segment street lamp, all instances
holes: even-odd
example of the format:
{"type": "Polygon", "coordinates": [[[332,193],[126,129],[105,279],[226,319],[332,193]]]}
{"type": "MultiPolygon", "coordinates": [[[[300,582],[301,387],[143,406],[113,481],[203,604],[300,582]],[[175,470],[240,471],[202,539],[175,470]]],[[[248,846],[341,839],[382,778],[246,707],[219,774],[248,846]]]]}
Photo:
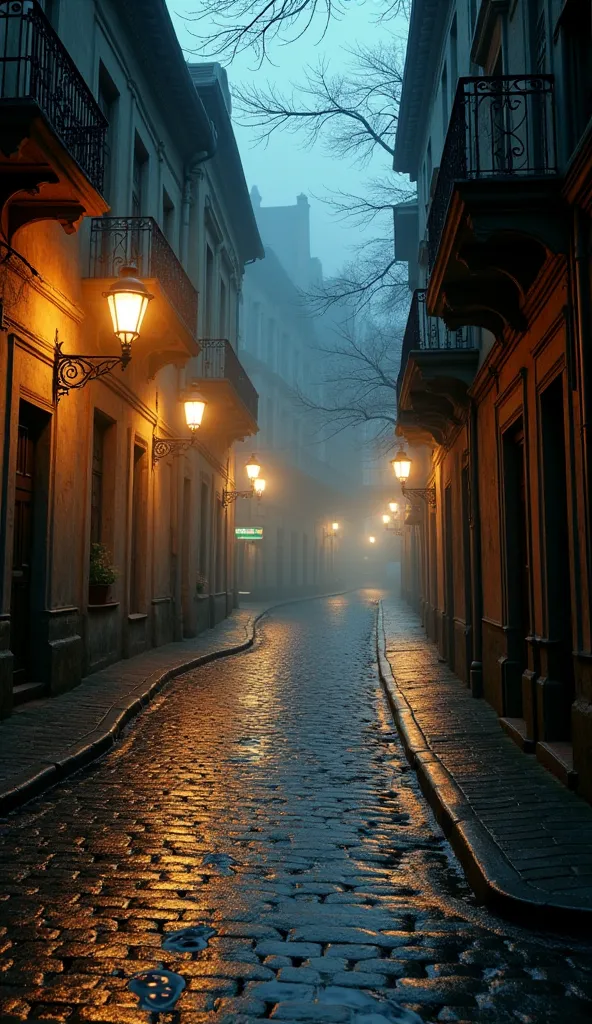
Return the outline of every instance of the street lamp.
{"type": "Polygon", "coordinates": [[[258,478],[260,473],[261,467],[254,453],[249,460],[246,465],[246,469],[247,475],[250,481],[254,481],[258,478]]]}
{"type": "Polygon", "coordinates": [[[222,507],[226,508],[239,498],[251,498],[255,495],[259,500],[265,491],[266,483],[265,479],[259,477],[261,467],[257,460],[255,455],[252,455],[245,467],[251,485],[250,490],[240,491],[231,491],[224,488],[222,496],[222,507]]]}
{"type": "Polygon", "coordinates": [[[391,521],[391,516],[385,513],[382,517],[382,521],[386,527],[391,521]]]}
{"type": "Polygon", "coordinates": [[[399,510],[399,506],[398,503],[393,501],[389,503],[389,509],[391,513],[396,514],[397,514],[399,510]]]}
{"type": "Polygon", "coordinates": [[[153,296],[148,290],[145,284],[136,276],[137,272],[136,268],[131,265],[121,266],[118,278],[104,295],[107,300],[112,320],[114,334],[119,338],[122,348],[122,361],[124,368],[131,359],[131,343],[138,339],[148,305],[153,296]]]}
{"type": "Polygon", "coordinates": [[[139,336],[148,305],[154,296],[149,292],[145,284],[136,276],[137,272],[136,268],[130,265],[121,267],[119,277],[103,295],[107,300],[114,332],[121,344],[121,356],[73,355],[62,354],[62,346],[57,329],[55,336],[53,393],[55,404],[71,390],[83,388],[88,382],[99,378],[112,370],[119,364],[124,371],[131,360],[131,345],[139,336]]]}
{"type": "Polygon", "coordinates": [[[201,425],[205,409],[207,403],[194,384],[190,390],[180,397],[183,402],[186,422],[191,433],[189,437],[177,438],[163,438],[153,435],[153,444],[152,457],[154,466],[161,459],[169,455],[186,449],[195,445],[197,431],[201,425]]]}
{"type": "Polygon", "coordinates": [[[407,497],[418,497],[423,499],[434,511],[436,507],[436,491],[435,487],[421,488],[407,488],[406,485],[410,475],[412,460],[401,447],[393,460],[390,461],[398,481],[400,482],[403,495],[407,497]]]}
{"type": "Polygon", "coordinates": [[[333,522],[332,525],[332,530],[334,534],[336,534],[340,528],[340,524],[337,522],[333,522]]]}
{"type": "Polygon", "coordinates": [[[376,537],[372,535],[368,538],[370,544],[372,544],[372,545],[376,543],[376,537]]]}

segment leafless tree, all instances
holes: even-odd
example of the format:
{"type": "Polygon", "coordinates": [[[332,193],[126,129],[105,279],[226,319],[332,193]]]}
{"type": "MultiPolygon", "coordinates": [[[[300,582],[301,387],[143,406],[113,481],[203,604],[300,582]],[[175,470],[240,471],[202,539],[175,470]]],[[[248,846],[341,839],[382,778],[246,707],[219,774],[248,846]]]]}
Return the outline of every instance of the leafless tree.
{"type": "Polygon", "coordinates": [[[394,427],[396,423],[396,392],[400,358],[400,332],[395,318],[392,327],[385,327],[368,318],[345,317],[340,324],[328,322],[315,347],[318,358],[315,386],[309,390],[299,392],[298,398],[311,417],[318,440],[326,440],[347,429],[368,425],[367,440],[381,450],[391,448],[394,427]]]}
{"type": "MultiPolygon", "coordinates": [[[[266,57],[272,40],[292,41],[302,36],[314,26],[319,28],[322,37],[333,18],[343,18],[356,0],[200,0],[200,7],[194,14],[187,16],[186,21],[196,27],[192,32],[196,39],[198,52],[202,55],[232,58],[239,52],[249,48],[262,62],[266,57]]],[[[408,17],[411,4],[410,0],[383,0],[376,5],[373,15],[377,22],[389,21],[400,15],[408,17]]]]}

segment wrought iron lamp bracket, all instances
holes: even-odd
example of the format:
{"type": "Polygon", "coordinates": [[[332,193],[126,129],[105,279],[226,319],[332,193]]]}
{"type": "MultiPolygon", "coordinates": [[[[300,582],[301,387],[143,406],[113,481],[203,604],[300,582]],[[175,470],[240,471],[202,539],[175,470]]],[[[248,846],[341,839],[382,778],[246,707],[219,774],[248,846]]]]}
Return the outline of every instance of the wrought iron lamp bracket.
{"type": "Polygon", "coordinates": [[[108,373],[119,365],[123,372],[129,361],[129,355],[117,356],[68,355],[62,353],[62,343],[58,339],[58,334],[56,330],[53,385],[54,399],[56,404],[72,390],[81,389],[88,383],[108,373]]]}
{"type": "Polygon", "coordinates": [[[243,491],[233,491],[224,489],[222,493],[222,507],[226,508],[235,501],[240,498],[248,499],[254,496],[254,489],[243,491]]]}
{"type": "Polygon", "coordinates": [[[425,501],[432,511],[436,509],[436,487],[420,488],[408,488],[402,484],[402,493],[407,498],[420,498],[425,501]]]}
{"type": "Polygon", "coordinates": [[[164,458],[173,453],[179,452],[195,446],[195,437],[183,438],[161,438],[153,435],[152,460],[154,467],[160,459],[164,458]]]}

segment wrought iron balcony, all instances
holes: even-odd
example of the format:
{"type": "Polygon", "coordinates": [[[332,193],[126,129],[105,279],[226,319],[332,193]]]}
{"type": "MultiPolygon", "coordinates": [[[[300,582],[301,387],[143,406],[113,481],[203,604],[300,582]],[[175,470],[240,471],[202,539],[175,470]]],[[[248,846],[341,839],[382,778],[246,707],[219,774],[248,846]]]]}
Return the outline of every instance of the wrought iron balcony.
{"type": "Polygon", "coordinates": [[[0,146],[6,158],[12,156],[22,143],[15,121],[16,113],[21,120],[26,106],[32,106],[41,113],[47,124],[67,149],[96,191],[102,193],[107,122],[86,83],[36,0],[11,0],[0,4],[0,110],[5,114],[3,136],[0,146]],[[8,119],[7,109],[12,109],[13,117],[8,119]]]}
{"type": "MultiPolygon", "coordinates": [[[[257,431],[258,395],[247,373],[238,358],[228,339],[206,339],[200,342],[201,349],[197,362],[197,376],[201,389],[207,397],[210,390],[209,385],[215,386],[220,382],[229,384],[235,396],[239,399],[247,414],[246,421],[244,416],[237,417],[247,428],[244,435],[253,433],[257,431]]],[[[236,402],[231,400],[232,405],[236,414],[236,402]]]]}
{"type": "Polygon", "coordinates": [[[116,278],[121,266],[131,264],[137,267],[139,276],[145,280],[156,279],[169,302],[191,336],[195,338],[197,327],[198,293],[155,220],[150,217],[102,217],[92,221],[89,278],[116,278]]]}
{"type": "Polygon", "coordinates": [[[533,75],[521,77],[503,76],[460,79],[453,106],[428,220],[428,239],[430,268],[435,264],[454,188],[456,182],[549,177],[557,174],[556,139],[554,112],[554,81],[552,76],[533,75]]]}
{"type": "Polygon", "coordinates": [[[450,350],[469,349],[473,347],[470,328],[464,327],[454,330],[449,330],[441,319],[428,314],[426,304],[426,289],[416,289],[413,295],[403,340],[400,369],[397,382],[397,397],[399,398],[407,362],[410,352],[425,350],[450,350]]]}

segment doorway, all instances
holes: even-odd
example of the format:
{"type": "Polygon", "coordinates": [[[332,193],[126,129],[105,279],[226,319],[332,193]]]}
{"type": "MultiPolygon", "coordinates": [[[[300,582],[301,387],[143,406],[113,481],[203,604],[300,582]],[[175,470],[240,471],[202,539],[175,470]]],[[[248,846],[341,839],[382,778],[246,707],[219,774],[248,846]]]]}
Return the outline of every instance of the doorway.
{"type": "Polygon", "coordinates": [[[505,498],[505,544],[506,610],[507,654],[505,666],[503,699],[505,716],[521,718],[523,714],[522,691],[522,675],[528,666],[528,645],[527,638],[530,632],[530,606],[529,602],[530,574],[528,547],[528,525],[526,495],[525,460],[525,438],[522,418],[503,435],[504,494],[505,498]]]}
{"type": "Polygon", "coordinates": [[[11,590],[11,649],[14,657],[13,680],[15,703],[37,693],[27,693],[33,683],[41,684],[41,669],[36,665],[35,652],[39,653],[39,645],[35,643],[34,626],[45,606],[45,562],[49,469],[50,415],[22,400],[19,405],[14,514],[13,552],[11,590]]]}
{"type": "Polygon", "coordinates": [[[445,624],[444,649],[445,656],[451,668],[455,669],[454,630],[454,562],[453,539],[452,506],[452,493],[451,484],[445,488],[444,499],[444,535],[445,571],[444,575],[445,589],[445,603],[444,620],[445,624]]]}
{"type": "Polygon", "coordinates": [[[538,713],[539,739],[552,741],[568,741],[571,736],[571,707],[575,697],[573,657],[571,570],[567,495],[568,491],[564,419],[563,377],[561,375],[542,392],[541,404],[546,582],[547,636],[540,653],[543,660],[538,713]]]}

